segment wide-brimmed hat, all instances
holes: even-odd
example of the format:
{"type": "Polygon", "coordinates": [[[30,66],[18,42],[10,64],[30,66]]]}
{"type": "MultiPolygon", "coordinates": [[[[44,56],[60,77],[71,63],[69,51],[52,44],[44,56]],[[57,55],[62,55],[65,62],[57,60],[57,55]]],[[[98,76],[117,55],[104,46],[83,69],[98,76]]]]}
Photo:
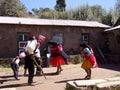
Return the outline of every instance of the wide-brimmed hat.
{"type": "Polygon", "coordinates": [[[54,40],[50,40],[48,43],[48,44],[55,45],[60,45],[61,43],[54,40]]]}

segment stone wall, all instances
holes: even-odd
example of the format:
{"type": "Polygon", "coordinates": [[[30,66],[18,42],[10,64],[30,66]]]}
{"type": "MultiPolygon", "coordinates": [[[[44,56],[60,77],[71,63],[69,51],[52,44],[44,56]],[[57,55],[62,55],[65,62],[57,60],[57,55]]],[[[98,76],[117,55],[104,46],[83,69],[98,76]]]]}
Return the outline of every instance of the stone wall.
{"type": "Polygon", "coordinates": [[[105,54],[106,59],[108,64],[119,64],[120,66],[120,55],[107,54],[106,56],[105,54]]]}
{"type": "Polygon", "coordinates": [[[64,52],[65,50],[68,54],[72,48],[73,51],[75,51],[75,53],[79,53],[79,46],[81,42],[81,37],[82,33],[88,33],[89,35],[89,43],[94,49],[98,44],[101,48],[103,46],[103,42],[101,42],[103,38],[101,33],[104,29],[97,27],[99,28],[87,27],[83,27],[67,26],[48,26],[44,25],[46,26],[30,25],[23,25],[19,24],[17,25],[1,24],[0,27],[0,33],[2,33],[2,36],[0,40],[1,45],[0,46],[0,58],[7,58],[16,57],[14,56],[18,55],[18,41],[17,43],[18,38],[18,36],[17,38],[18,33],[26,33],[31,35],[35,35],[38,36],[40,34],[44,35],[45,37],[46,35],[46,39],[44,43],[45,44],[42,44],[40,49],[42,54],[44,53],[43,50],[45,47],[48,41],[52,39],[53,35],[57,33],[62,33],[63,35],[63,44],[64,52]]]}
{"type": "Polygon", "coordinates": [[[120,47],[119,49],[120,45],[120,29],[116,30],[112,30],[107,32],[104,33],[106,34],[104,34],[106,39],[108,39],[109,43],[108,42],[109,45],[110,53],[115,54],[119,54],[120,56],[120,47]]]}

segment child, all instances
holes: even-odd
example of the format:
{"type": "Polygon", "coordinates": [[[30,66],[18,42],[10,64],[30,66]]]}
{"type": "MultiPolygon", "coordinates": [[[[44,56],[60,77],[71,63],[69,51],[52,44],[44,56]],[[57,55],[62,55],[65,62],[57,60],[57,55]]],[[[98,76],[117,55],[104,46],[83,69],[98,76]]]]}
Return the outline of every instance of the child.
{"type": "Polygon", "coordinates": [[[18,56],[17,56],[12,60],[11,65],[11,67],[13,71],[15,79],[18,80],[19,80],[18,76],[19,68],[20,57],[18,56]]]}
{"type": "Polygon", "coordinates": [[[91,77],[91,71],[92,73],[91,68],[95,67],[99,66],[98,65],[95,58],[93,51],[91,47],[85,44],[80,44],[80,53],[81,55],[84,59],[83,63],[81,67],[86,71],[87,75],[85,78],[86,79],[90,79],[91,77]]]}

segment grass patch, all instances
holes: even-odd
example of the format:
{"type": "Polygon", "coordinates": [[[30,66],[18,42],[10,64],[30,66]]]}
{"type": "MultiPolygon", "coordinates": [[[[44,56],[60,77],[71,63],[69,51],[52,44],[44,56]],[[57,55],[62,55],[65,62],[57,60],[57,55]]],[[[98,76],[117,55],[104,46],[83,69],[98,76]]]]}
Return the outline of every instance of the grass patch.
{"type": "Polygon", "coordinates": [[[120,77],[120,75],[116,75],[115,77],[120,77]]]}
{"type": "Polygon", "coordinates": [[[10,65],[8,64],[2,64],[1,66],[0,64],[0,68],[10,68],[10,65]]]}
{"type": "Polygon", "coordinates": [[[68,58],[69,63],[75,64],[79,64],[83,62],[83,58],[78,54],[79,55],[70,55],[69,60],[68,58]]]}
{"type": "Polygon", "coordinates": [[[74,90],[74,88],[68,84],[66,84],[66,86],[65,90],[74,90]]]}
{"type": "MultiPolygon", "coordinates": [[[[4,65],[0,65],[0,72],[3,73],[12,74],[13,72],[9,64],[2,64],[4,65]]],[[[20,65],[19,70],[19,72],[23,72],[24,70],[24,65],[20,65]]]]}
{"type": "Polygon", "coordinates": [[[10,65],[8,64],[3,64],[1,65],[0,66],[0,72],[7,72],[11,71],[10,65]]]}

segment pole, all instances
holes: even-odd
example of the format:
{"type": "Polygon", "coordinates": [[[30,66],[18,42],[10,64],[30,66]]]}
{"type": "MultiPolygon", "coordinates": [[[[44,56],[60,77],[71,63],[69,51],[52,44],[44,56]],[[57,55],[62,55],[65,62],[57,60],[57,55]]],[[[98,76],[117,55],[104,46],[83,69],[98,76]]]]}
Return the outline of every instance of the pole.
{"type": "Polygon", "coordinates": [[[41,72],[42,70],[42,73],[45,79],[46,79],[46,77],[40,64],[39,66],[35,59],[34,57],[33,60],[39,69],[41,72]]]}

